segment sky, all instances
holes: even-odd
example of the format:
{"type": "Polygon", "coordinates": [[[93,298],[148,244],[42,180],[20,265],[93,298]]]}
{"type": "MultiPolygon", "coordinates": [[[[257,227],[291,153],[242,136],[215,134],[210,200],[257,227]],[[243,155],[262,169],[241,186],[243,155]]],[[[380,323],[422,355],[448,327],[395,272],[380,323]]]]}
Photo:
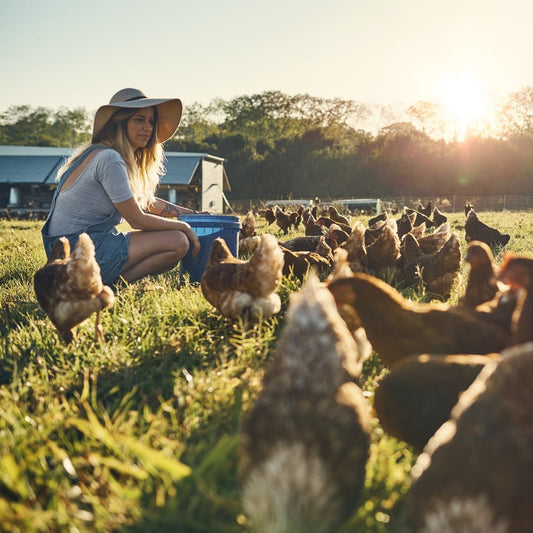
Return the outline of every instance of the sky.
{"type": "Polygon", "coordinates": [[[0,113],[13,106],[84,108],[91,113],[107,102],[116,91],[125,87],[137,87],[151,97],[179,97],[186,107],[195,102],[205,105],[217,98],[227,99],[274,90],[290,95],[305,94],[322,98],[340,98],[368,104],[388,105],[451,97],[459,100],[464,93],[508,94],[533,84],[533,42],[530,29],[533,18],[533,3],[529,0],[247,0],[88,0],[0,0],[0,113]]]}

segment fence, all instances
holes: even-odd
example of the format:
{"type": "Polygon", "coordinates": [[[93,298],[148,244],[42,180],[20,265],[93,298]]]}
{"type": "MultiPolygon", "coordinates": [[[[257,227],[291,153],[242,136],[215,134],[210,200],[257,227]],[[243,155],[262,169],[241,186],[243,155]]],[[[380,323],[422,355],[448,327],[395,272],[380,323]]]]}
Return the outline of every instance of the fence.
{"type": "MultiPolygon", "coordinates": [[[[457,195],[453,196],[440,198],[430,197],[410,196],[382,197],[385,207],[402,210],[404,206],[417,209],[421,203],[424,207],[430,201],[443,212],[459,212],[463,210],[466,203],[472,203],[477,212],[486,211],[501,211],[505,210],[514,211],[522,211],[533,210],[533,196],[521,195],[467,196],[465,195],[457,195]]],[[[235,200],[231,202],[234,212],[239,213],[244,213],[251,209],[259,209],[264,207],[268,200],[249,199],[251,200],[235,200]]],[[[326,205],[334,199],[323,199],[320,204],[326,205]]],[[[279,203],[287,206],[289,201],[285,200],[279,203]]],[[[269,200],[268,204],[275,204],[276,200],[269,200]]],[[[299,200],[294,200],[294,206],[298,205],[299,200]]]]}

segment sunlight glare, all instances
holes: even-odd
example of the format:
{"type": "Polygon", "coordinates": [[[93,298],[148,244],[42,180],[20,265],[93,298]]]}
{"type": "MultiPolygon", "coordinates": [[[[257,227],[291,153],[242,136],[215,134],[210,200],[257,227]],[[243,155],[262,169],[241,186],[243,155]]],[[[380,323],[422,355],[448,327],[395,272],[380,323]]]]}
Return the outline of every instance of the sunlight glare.
{"type": "Polygon", "coordinates": [[[467,135],[475,130],[480,130],[484,119],[486,119],[489,111],[489,101],[486,92],[479,82],[472,77],[469,72],[463,70],[460,74],[454,77],[443,78],[439,84],[440,100],[443,110],[444,118],[450,122],[454,129],[455,137],[458,141],[463,141],[467,135]]]}

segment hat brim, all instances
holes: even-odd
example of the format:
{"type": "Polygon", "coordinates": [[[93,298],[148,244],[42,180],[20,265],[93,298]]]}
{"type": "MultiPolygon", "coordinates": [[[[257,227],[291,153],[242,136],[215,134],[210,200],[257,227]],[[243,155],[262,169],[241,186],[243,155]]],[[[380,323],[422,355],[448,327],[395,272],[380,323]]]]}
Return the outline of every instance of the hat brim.
{"type": "Polygon", "coordinates": [[[96,140],[98,135],[104,126],[118,109],[141,109],[149,107],[157,107],[157,127],[156,136],[158,142],[163,143],[174,135],[180,123],[182,112],[182,102],[178,99],[166,99],[140,98],[140,99],[104,105],[97,110],[94,119],[92,138],[92,143],[96,140]]]}

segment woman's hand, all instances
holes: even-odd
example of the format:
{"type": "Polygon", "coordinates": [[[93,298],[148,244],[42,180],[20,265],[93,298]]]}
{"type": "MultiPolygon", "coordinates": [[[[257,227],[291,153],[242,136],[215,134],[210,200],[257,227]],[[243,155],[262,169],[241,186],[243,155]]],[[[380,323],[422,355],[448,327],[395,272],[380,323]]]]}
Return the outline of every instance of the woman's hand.
{"type": "Polygon", "coordinates": [[[199,252],[201,247],[200,244],[198,237],[190,227],[186,230],[183,230],[193,248],[191,253],[193,257],[197,256],[199,252]]]}

